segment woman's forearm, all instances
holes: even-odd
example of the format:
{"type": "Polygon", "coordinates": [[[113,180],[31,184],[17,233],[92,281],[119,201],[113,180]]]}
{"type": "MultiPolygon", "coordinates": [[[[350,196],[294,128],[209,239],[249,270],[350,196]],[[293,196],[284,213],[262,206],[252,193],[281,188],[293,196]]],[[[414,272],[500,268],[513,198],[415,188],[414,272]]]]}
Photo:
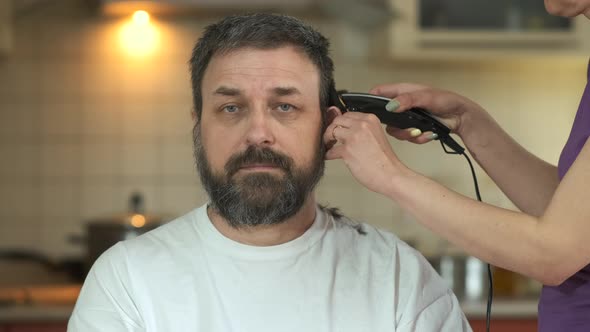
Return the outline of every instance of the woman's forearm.
{"type": "MultiPolygon", "coordinates": [[[[431,111],[455,133],[460,136],[471,154],[502,190],[523,212],[516,212],[481,203],[458,194],[407,168],[382,140],[375,125],[362,127],[343,122],[338,125],[348,125],[352,128],[344,146],[329,157],[344,159],[355,178],[372,190],[390,197],[422,224],[449,240],[470,254],[498,266],[529,276],[547,284],[558,284],[590,263],[590,252],[587,245],[587,237],[590,232],[590,206],[587,202],[587,181],[590,177],[590,143],[583,148],[563,179],[559,181],[557,168],[534,156],[512,139],[480,105],[455,93],[412,84],[395,84],[375,87],[372,92],[393,98],[387,109],[400,112],[416,107],[422,107],[431,111]],[[368,164],[366,160],[376,161],[368,164]]],[[[406,131],[388,128],[388,133],[400,139],[424,144],[431,139],[427,133],[414,138],[406,131]]]]}
{"type": "Polygon", "coordinates": [[[417,218],[419,222],[463,249],[470,254],[494,265],[523,274],[547,284],[556,284],[561,282],[563,278],[559,264],[561,259],[559,250],[553,250],[558,244],[544,237],[538,218],[521,213],[483,204],[458,194],[421,175],[409,171],[407,174],[397,174],[392,179],[392,190],[388,196],[417,218]]]}
{"type": "Polygon", "coordinates": [[[557,168],[532,154],[519,144],[511,137],[485,112],[474,112],[467,117],[463,126],[466,130],[461,136],[469,152],[479,164],[507,196],[521,211],[534,216],[541,216],[549,203],[559,183],[557,168]],[[485,130],[478,130],[478,128],[485,128],[485,130]]]}

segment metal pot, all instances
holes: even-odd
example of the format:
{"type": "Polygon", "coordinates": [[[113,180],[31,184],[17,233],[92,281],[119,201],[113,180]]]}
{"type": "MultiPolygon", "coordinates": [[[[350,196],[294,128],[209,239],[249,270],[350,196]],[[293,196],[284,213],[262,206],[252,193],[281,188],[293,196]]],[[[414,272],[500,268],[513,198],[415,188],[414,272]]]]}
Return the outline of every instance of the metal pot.
{"type": "Polygon", "coordinates": [[[0,270],[11,272],[0,275],[0,283],[4,285],[21,285],[25,284],[30,285],[55,283],[78,282],[82,281],[86,275],[83,263],[79,258],[69,257],[59,259],[55,259],[43,253],[33,249],[17,248],[2,248],[0,251],[0,270]]]}
{"type": "Polygon", "coordinates": [[[489,292],[489,284],[487,263],[484,262],[474,257],[460,254],[443,254],[443,255],[428,257],[428,260],[434,268],[447,283],[460,301],[467,300],[486,300],[489,292]]]}
{"type": "Polygon", "coordinates": [[[160,226],[166,219],[162,216],[144,214],[144,201],[141,193],[133,193],[130,198],[130,210],[129,212],[107,217],[93,219],[86,222],[86,234],[82,236],[71,236],[70,241],[82,244],[86,246],[85,268],[87,272],[101,254],[116,243],[136,237],[160,226]]]}
{"type": "MultiPolygon", "coordinates": [[[[82,257],[70,257],[55,259],[37,250],[18,248],[1,248],[0,253],[0,264],[19,264],[30,263],[38,266],[45,270],[47,277],[40,280],[49,280],[50,274],[55,280],[69,279],[76,282],[80,282],[84,280],[91,266],[102,253],[118,242],[138,236],[160,226],[167,217],[144,214],[143,199],[142,194],[134,193],[130,198],[130,212],[104,218],[93,219],[87,222],[85,234],[69,235],[69,241],[85,247],[86,254],[82,257]]],[[[33,283],[32,279],[27,282],[33,283]]]]}

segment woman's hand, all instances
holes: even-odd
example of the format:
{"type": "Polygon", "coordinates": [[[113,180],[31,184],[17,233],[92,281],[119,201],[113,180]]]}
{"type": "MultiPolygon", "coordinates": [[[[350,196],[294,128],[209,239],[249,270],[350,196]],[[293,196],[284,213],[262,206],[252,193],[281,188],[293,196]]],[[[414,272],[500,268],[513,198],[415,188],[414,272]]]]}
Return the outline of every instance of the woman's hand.
{"type": "Polygon", "coordinates": [[[381,194],[388,195],[393,176],[402,172],[409,171],[399,160],[392,149],[379,120],[375,115],[355,112],[348,112],[343,115],[336,115],[326,130],[323,137],[325,144],[330,147],[326,154],[326,160],[342,159],[356,179],[368,189],[381,194]]]}
{"type": "MultiPolygon", "coordinates": [[[[397,84],[387,84],[377,86],[370,90],[369,93],[393,99],[387,106],[388,110],[395,112],[402,112],[415,107],[424,108],[439,119],[443,123],[453,132],[457,134],[463,138],[464,132],[469,129],[466,123],[473,115],[480,113],[485,112],[479,105],[465,97],[452,92],[436,89],[422,85],[406,83],[401,83],[397,84]]],[[[391,126],[387,126],[386,131],[391,135],[401,140],[407,140],[418,144],[422,144],[430,141],[435,138],[432,132],[427,132],[423,133],[419,130],[414,128],[406,129],[399,129],[391,126]]]]}

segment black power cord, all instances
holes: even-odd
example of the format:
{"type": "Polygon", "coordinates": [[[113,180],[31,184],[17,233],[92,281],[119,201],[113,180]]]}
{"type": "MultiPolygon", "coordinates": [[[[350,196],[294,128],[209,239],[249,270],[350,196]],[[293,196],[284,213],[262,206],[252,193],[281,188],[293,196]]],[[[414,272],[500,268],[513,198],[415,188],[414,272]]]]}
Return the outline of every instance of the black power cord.
{"type": "MultiPolygon", "coordinates": [[[[454,151],[448,151],[445,145],[446,142],[440,141],[442,147],[446,154],[458,154],[463,155],[466,159],[469,165],[473,179],[475,191],[476,196],[478,201],[482,202],[477,179],[475,171],[472,163],[470,159],[467,155],[462,148],[460,150],[455,148],[455,143],[458,147],[458,144],[451,138],[447,136],[445,141],[450,140],[454,143],[451,147],[454,151]]],[[[486,310],[486,331],[489,332],[490,330],[491,309],[493,300],[493,278],[491,268],[491,266],[488,262],[487,268],[489,287],[486,310]]]]}

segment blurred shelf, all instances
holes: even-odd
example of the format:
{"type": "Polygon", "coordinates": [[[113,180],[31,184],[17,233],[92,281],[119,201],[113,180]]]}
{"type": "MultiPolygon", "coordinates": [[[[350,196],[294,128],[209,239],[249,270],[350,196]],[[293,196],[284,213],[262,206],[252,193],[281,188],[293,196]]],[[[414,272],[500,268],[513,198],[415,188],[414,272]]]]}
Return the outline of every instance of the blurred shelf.
{"type": "MultiPolygon", "coordinates": [[[[493,300],[492,304],[492,309],[491,314],[492,320],[498,318],[503,319],[532,318],[536,319],[538,310],[538,299],[518,299],[520,298],[512,299],[501,298],[493,300]]],[[[486,301],[461,301],[461,307],[467,317],[471,319],[474,318],[480,318],[485,319],[487,303],[486,301]]]]}
{"type": "Polygon", "coordinates": [[[74,306],[72,305],[46,306],[48,305],[15,305],[13,306],[0,307],[0,323],[28,322],[66,322],[69,318],[73,310],[74,306]]]}

